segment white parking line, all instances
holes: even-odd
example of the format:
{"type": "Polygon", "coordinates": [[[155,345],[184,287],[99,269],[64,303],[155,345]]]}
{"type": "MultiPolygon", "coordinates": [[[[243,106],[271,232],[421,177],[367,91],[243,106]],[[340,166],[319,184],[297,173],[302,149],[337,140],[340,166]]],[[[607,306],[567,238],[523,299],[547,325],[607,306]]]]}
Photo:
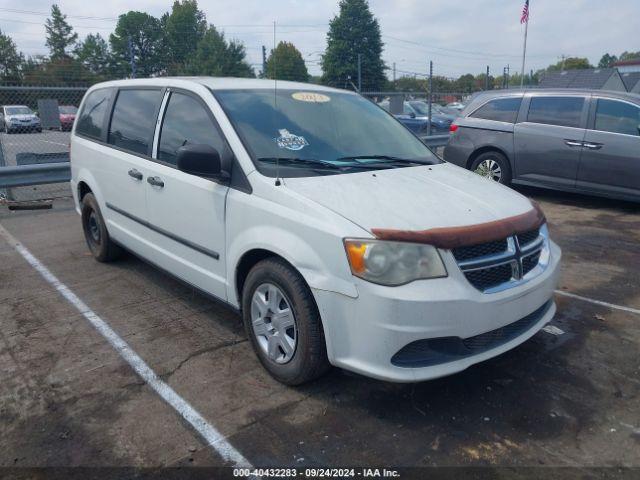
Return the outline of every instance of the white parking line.
{"type": "Polygon", "coordinates": [[[119,354],[148,385],[203,437],[208,444],[226,461],[243,468],[252,468],[251,464],[239,451],[235,449],[217,429],[206,421],[192,406],[163,381],[159,377],[129,345],[103,320],[51,272],[0,224],[0,235],[50,284],[90,322],[95,328],[113,347],[119,354]]]}
{"type": "Polygon", "coordinates": [[[39,141],[53,144],[68,147],[69,145],[69,143],[65,143],[57,142],[46,140],[39,140],[39,141]]]}
{"type": "Polygon", "coordinates": [[[564,296],[580,300],[594,304],[607,307],[613,309],[619,310],[632,313],[639,314],[640,316],[640,309],[617,305],[602,301],[585,297],[568,292],[559,290],[556,290],[555,293],[564,296]]]}

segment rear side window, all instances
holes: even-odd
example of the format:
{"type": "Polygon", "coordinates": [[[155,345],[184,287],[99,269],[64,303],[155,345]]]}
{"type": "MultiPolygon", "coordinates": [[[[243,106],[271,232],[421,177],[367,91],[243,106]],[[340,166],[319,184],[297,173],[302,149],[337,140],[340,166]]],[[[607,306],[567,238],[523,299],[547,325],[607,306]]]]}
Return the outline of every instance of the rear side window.
{"type": "Polygon", "coordinates": [[[76,133],[97,139],[101,139],[103,134],[104,121],[112,91],[111,89],[101,89],[91,92],[86,98],[81,112],[78,118],[76,126],[76,133]]]}
{"type": "Polygon", "coordinates": [[[174,92],[169,99],[161,129],[157,156],[159,160],[175,165],[176,163],[177,150],[187,144],[205,144],[214,147],[223,156],[226,147],[226,143],[217,129],[204,106],[194,98],[188,95],[174,92]]]}
{"type": "Polygon", "coordinates": [[[624,102],[606,99],[598,99],[597,104],[595,122],[595,130],[611,132],[636,136],[640,136],[640,107],[624,102]]]}
{"type": "Polygon", "coordinates": [[[581,126],[580,122],[585,99],[582,97],[546,97],[532,96],[527,119],[528,122],[579,128],[581,126]]]}
{"type": "Polygon", "coordinates": [[[512,98],[504,98],[491,100],[470,115],[470,117],[503,122],[515,123],[522,99],[521,97],[514,97],[512,98]]]}
{"type": "Polygon", "coordinates": [[[162,97],[162,91],[149,89],[126,89],[119,92],[114,107],[109,130],[108,143],[134,153],[147,155],[152,142],[156,118],[155,114],[162,97]]]}

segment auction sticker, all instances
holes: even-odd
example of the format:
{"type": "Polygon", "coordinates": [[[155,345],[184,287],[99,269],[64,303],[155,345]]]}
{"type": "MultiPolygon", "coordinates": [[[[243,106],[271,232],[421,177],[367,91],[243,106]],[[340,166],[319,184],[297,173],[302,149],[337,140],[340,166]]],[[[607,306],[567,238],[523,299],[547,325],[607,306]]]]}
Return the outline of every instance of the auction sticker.
{"type": "Polygon", "coordinates": [[[292,94],[292,98],[296,100],[301,101],[313,103],[325,103],[331,100],[329,96],[320,93],[312,92],[296,92],[292,94]]]}
{"type": "Polygon", "coordinates": [[[280,129],[279,134],[280,136],[274,139],[279,147],[285,149],[296,151],[300,150],[309,145],[307,141],[303,136],[299,136],[291,133],[285,129],[280,129]]]}

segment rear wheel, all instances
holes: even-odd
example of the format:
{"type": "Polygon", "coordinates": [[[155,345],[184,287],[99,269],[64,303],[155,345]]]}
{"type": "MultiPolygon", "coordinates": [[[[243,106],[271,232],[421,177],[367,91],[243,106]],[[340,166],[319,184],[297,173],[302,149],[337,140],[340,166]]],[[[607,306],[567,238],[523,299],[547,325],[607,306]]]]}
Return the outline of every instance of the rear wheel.
{"type": "Polygon", "coordinates": [[[267,371],[277,380],[288,385],[298,385],[316,379],[327,371],[330,365],[327,358],[326,347],[320,316],[312,294],[301,275],[281,259],[274,258],[261,261],[249,272],[243,290],[242,298],[243,318],[246,332],[259,359],[267,371]]]}
{"type": "Polygon", "coordinates": [[[87,193],[82,200],[81,218],[84,235],[88,246],[95,259],[101,262],[109,262],[118,258],[122,253],[122,249],[111,240],[104,219],[101,214],[97,201],[92,193],[87,193]]]}
{"type": "Polygon", "coordinates": [[[473,161],[470,169],[476,173],[484,177],[506,185],[510,185],[512,177],[510,165],[505,156],[498,152],[490,151],[480,155],[473,161]]]}

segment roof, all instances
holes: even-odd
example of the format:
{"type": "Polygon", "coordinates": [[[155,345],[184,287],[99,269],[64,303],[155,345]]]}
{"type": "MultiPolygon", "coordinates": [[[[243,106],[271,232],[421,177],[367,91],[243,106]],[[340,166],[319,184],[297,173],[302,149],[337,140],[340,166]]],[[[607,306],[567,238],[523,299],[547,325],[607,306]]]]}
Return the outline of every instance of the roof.
{"type": "Polygon", "coordinates": [[[117,87],[137,85],[144,86],[181,86],[185,87],[189,85],[199,84],[213,90],[250,89],[273,89],[277,85],[277,89],[294,89],[310,91],[328,91],[348,93],[355,93],[349,90],[341,90],[321,85],[306,83],[285,81],[281,80],[276,81],[268,79],[237,78],[231,77],[214,77],[202,76],[200,77],[161,77],[141,79],[130,79],[105,82],[96,85],[91,88],[117,87]]]}
{"type": "Polygon", "coordinates": [[[640,72],[625,72],[621,73],[621,77],[627,91],[630,92],[639,81],[640,83],[640,72]]]}
{"type": "Polygon", "coordinates": [[[538,84],[542,88],[577,88],[598,89],[602,88],[611,77],[618,72],[613,68],[604,68],[600,69],[580,69],[555,72],[546,72],[538,84]]]}
{"type": "Polygon", "coordinates": [[[640,58],[633,58],[635,59],[624,60],[615,62],[611,65],[615,66],[619,66],[636,65],[640,65],[640,58]]]}

